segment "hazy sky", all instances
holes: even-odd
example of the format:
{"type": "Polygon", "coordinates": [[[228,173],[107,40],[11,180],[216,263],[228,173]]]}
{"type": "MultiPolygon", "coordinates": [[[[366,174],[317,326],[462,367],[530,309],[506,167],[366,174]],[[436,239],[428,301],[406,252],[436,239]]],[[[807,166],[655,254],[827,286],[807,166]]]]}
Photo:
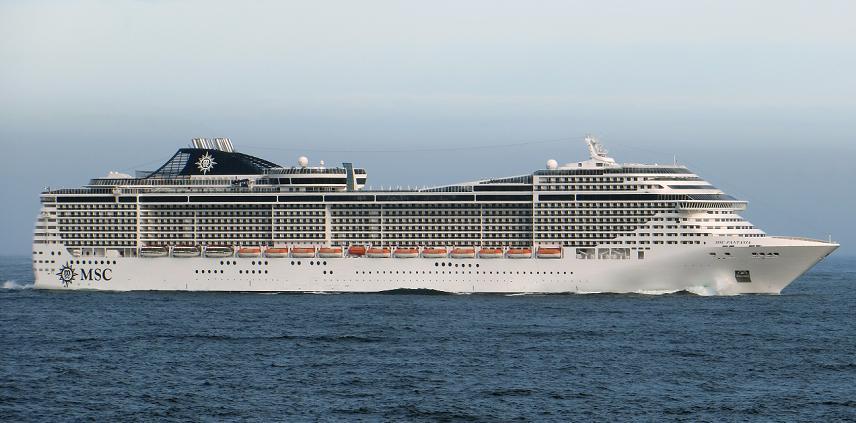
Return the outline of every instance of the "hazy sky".
{"type": "Polygon", "coordinates": [[[368,169],[370,185],[429,185],[531,172],[552,157],[562,162],[585,159],[582,135],[596,133],[619,161],[671,163],[673,156],[727,192],[751,203],[746,217],[769,233],[833,238],[843,243],[841,254],[856,254],[856,23],[856,1],[437,1],[243,2],[177,1],[99,2],[0,1],[0,141],[5,165],[0,167],[2,206],[0,254],[28,254],[41,187],[76,187],[111,170],[153,169],[193,137],[230,136],[239,150],[290,165],[300,153],[331,164],[349,160],[368,169]],[[455,150],[451,148],[554,140],[528,146],[455,150]],[[425,148],[442,150],[427,152],[374,152],[425,148]]]}

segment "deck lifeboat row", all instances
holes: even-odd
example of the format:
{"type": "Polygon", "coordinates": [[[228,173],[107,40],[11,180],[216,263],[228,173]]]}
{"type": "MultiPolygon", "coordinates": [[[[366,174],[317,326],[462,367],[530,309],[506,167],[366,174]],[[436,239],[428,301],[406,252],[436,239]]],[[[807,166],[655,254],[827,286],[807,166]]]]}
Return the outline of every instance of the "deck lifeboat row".
{"type": "MultiPolygon", "coordinates": [[[[420,248],[412,247],[398,247],[393,250],[388,247],[369,247],[356,245],[348,247],[346,251],[341,247],[291,247],[270,247],[265,249],[255,246],[242,247],[236,248],[229,246],[208,246],[203,248],[195,246],[176,246],[171,248],[172,256],[178,258],[186,258],[203,256],[214,258],[230,257],[234,255],[243,258],[259,257],[280,258],[292,257],[297,258],[339,258],[345,255],[356,257],[385,258],[393,257],[398,258],[416,258],[420,256],[420,248]]],[[[534,255],[531,248],[510,248],[506,250],[499,248],[482,248],[477,252],[475,248],[469,247],[462,247],[454,248],[450,251],[441,247],[426,247],[421,250],[421,257],[426,258],[441,258],[470,259],[478,257],[484,259],[491,259],[507,257],[511,259],[530,258],[534,255]]],[[[141,257],[164,257],[170,255],[170,248],[163,246],[147,246],[141,248],[139,253],[141,257]]],[[[541,247],[536,250],[536,258],[562,258],[562,247],[541,247]]]]}

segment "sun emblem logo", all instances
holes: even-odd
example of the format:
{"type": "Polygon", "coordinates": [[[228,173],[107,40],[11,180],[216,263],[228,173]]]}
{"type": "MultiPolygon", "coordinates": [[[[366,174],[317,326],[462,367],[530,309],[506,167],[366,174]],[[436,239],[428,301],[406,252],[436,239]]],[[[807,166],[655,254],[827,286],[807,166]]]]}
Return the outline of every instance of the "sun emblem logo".
{"type": "Polygon", "coordinates": [[[70,283],[76,279],[77,273],[73,267],[68,263],[67,263],[62,266],[57,274],[56,274],[59,278],[61,282],[64,287],[68,287],[70,283]]]}
{"type": "Polygon", "coordinates": [[[201,156],[196,163],[200,171],[204,174],[206,174],[213,169],[214,165],[217,164],[213,157],[208,153],[206,151],[205,155],[201,156]]]}

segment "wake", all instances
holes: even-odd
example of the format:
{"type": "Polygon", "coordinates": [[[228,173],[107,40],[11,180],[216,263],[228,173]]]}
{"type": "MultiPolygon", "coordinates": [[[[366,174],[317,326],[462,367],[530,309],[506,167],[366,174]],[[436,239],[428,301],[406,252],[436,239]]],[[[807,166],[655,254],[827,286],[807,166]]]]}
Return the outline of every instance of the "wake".
{"type": "Polygon", "coordinates": [[[18,290],[27,289],[31,289],[35,286],[32,283],[28,284],[22,284],[14,280],[7,280],[3,282],[2,289],[18,290]]]}

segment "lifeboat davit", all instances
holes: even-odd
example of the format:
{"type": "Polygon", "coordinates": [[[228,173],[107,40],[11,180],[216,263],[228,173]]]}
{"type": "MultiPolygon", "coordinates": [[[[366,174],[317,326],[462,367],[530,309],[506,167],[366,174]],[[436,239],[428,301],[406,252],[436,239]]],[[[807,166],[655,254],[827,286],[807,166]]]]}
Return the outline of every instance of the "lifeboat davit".
{"type": "Polygon", "coordinates": [[[311,258],[315,257],[315,251],[316,251],[314,247],[292,247],[292,257],[299,258],[311,258]]]}
{"type": "Polygon", "coordinates": [[[397,258],[414,258],[418,257],[419,253],[417,248],[396,248],[393,255],[397,258]]]}
{"type": "Polygon", "coordinates": [[[424,248],[422,251],[422,256],[425,258],[445,258],[447,255],[447,250],[444,248],[424,248]]]}
{"type": "Polygon", "coordinates": [[[284,258],[288,257],[289,248],[283,247],[272,247],[265,250],[265,256],[271,258],[284,258]]]}
{"type": "Polygon", "coordinates": [[[452,258],[461,259],[475,258],[475,248],[454,248],[450,255],[452,258]]]}
{"type": "Polygon", "coordinates": [[[512,248],[507,251],[506,256],[513,259],[526,258],[531,258],[532,254],[532,250],[529,248],[512,248]]]}
{"type": "Polygon", "coordinates": [[[364,256],[366,253],[366,247],[361,245],[353,245],[355,246],[350,246],[348,249],[348,255],[355,256],[364,256]]]}
{"type": "Polygon", "coordinates": [[[185,258],[196,257],[200,256],[200,251],[198,247],[192,246],[173,246],[172,256],[178,258],[185,258]]]}
{"type": "Polygon", "coordinates": [[[229,257],[234,254],[234,249],[230,246],[209,246],[205,248],[205,256],[212,258],[220,258],[229,257]]]}
{"type": "Polygon", "coordinates": [[[371,247],[373,248],[368,248],[366,253],[367,257],[374,258],[390,258],[390,249],[386,247],[371,247]]]}
{"type": "Polygon", "coordinates": [[[503,254],[503,250],[500,248],[482,248],[479,252],[479,257],[485,259],[502,258],[503,254]]]}
{"type": "Polygon", "coordinates": [[[242,258],[246,258],[259,257],[261,254],[261,247],[243,247],[238,250],[237,256],[242,258]]]}
{"type": "Polygon", "coordinates": [[[536,254],[538,258],[545,258],[558,259],[562,257],[562,249],[557,247],[541,247],[537,249],[536,254]]]}
{"type": "Polygon", "coordinates": [[[319,257],[324,258],[333,258],[342,257],[343,249],[340,247],[321,247],[318,251],[319,257]]]}
{"type": "Polygon", "coordinates": [[[141,257],[145,257],[149,258],[156,257],[164,257],[168,255],[168,251],[165,247],[153,246],[149,246],[145,247],[141,247],[139,253],[141,257]]]}

